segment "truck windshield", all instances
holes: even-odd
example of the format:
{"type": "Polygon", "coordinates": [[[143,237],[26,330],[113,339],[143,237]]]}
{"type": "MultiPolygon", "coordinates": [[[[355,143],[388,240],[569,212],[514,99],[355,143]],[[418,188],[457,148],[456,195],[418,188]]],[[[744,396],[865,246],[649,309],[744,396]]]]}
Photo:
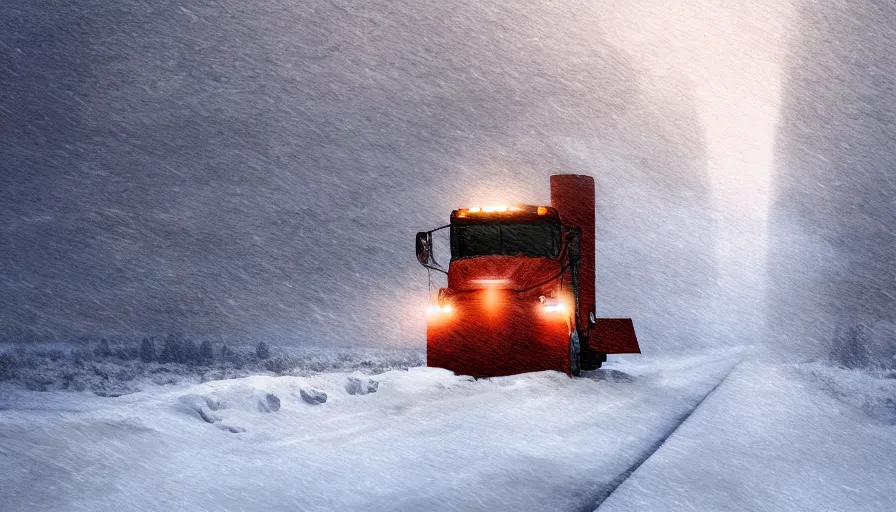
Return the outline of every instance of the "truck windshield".
{"type": "Polygon", "coordinates": [[[451,230],[451,246],[452,258],[460,258],[489,255],[525,256],[557,258],[560,250],[560,227],[556,224],[541,222],[529,224],[486,224],[452,225],[451,230]]]}

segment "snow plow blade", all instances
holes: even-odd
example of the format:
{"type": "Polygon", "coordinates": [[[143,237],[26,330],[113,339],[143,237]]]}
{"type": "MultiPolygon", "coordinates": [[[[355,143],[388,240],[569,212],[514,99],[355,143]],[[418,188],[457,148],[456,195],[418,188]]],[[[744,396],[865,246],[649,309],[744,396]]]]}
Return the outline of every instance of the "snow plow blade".
{"type": "Polygon", "coordinates": [[[597,318],[595,326],[591,329],[592,343],[596,351],[608,354],[641,353],[631,318],[597,318]]]}

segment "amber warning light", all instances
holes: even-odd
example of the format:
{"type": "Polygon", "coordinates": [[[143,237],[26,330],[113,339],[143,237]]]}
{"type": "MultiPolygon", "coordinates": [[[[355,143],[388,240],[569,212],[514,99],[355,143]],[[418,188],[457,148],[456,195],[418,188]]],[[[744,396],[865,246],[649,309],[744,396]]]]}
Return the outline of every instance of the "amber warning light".
{"type": "MultiPolygon", "coordinates": [[[[465,218],[472,214],[512,213],[524,211],[524,208],[517,206],[496,205],[498,206],[479,206],[459,209],[457,212],[456,217],[461,218],[465,218]]],[[[538,206],[535,210],[536,214],[541,216],[549,214],[549,208],[545,206],[538,206]]]]}

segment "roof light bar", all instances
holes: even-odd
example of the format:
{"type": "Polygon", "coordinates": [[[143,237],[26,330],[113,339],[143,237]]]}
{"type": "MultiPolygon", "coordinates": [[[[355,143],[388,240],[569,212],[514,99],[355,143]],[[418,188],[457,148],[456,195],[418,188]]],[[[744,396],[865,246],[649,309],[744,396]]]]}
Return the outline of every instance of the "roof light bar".
{"type": "Polygon", "coordinates": [[[519,206],[497,205],[490,205],[486,206],[476,206],[467,208],[463,208],[456,210],[456,218],[467,218],[472,215],[481,214],[506,213],[515,213],[527,211],[542,216],[549,215],[552,209],[546,206],[519,206]]]}

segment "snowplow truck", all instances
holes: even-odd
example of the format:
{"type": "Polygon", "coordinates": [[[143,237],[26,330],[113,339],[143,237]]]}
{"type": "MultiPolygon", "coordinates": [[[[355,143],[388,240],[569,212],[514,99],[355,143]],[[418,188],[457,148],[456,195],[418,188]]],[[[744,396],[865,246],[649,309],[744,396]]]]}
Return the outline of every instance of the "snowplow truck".
{"type": "Polygon", "coordinates": [[[502,376],[535,371],[556,370],[575,377],[580,371],[598,369],[610,353],[641,353],[632,322],[630,318],[597,318],[595,291],[595,184],[591,176],[563,174],[550,176],[550,205],[481,206],[452,210],[449,225],[416,234],[416,258],[427,269],[447,274],[447,285],[431,295],[431,303],[427,312],[427,365],[477,377],[502,376]],[[433,232],[449,228],[451,257],[447,270],[433,258],[433,232]]]}

